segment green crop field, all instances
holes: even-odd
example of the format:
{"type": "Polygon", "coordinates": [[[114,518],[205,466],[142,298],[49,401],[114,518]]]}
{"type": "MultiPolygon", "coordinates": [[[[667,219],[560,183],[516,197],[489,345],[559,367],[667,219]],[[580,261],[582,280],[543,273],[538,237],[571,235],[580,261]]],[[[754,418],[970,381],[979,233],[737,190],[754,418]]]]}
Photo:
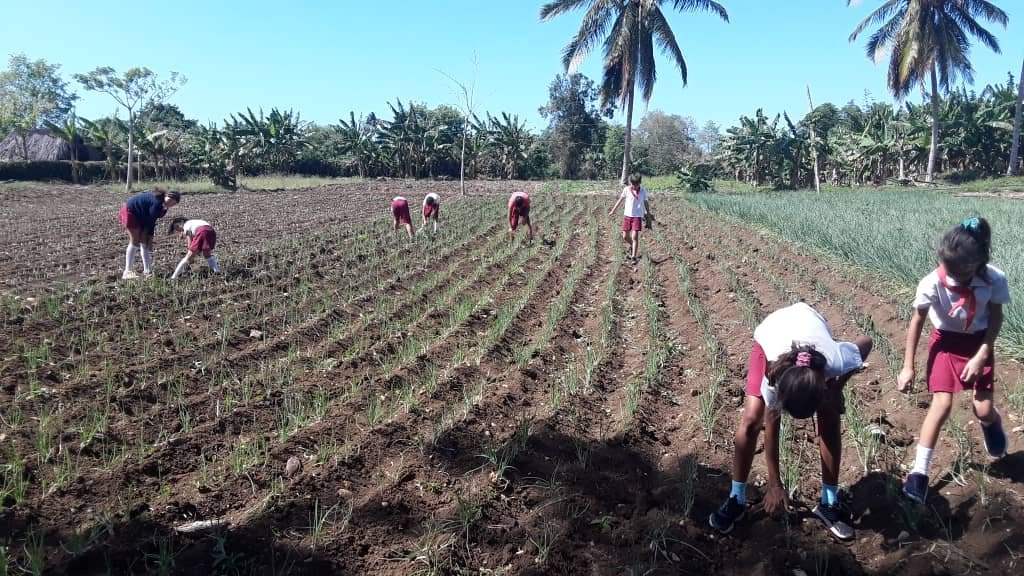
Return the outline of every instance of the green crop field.
{"type": "MultiPolygon", "coordinates": [[[[983,196],[957,196],[944,192],[920,191],[872,191],[868,192],[823,193],[801,192],[750,194],[702,194],[687,197],[696,205],[776,232],[788,240],[837,256],[846,261],[890,277],[909,290],[936,265],[935,250],[943,232],[969,215],[979,215],[988,219],[993,227],[992,263],[1008,275],[1012,294],[1021,297],[1020,288],[1024,286],[1024,202],[1018,199],[983,196]]],[[[1007,307],[1001,343],[1016,357],[1024,356],[1024,312],[1018,304],[1014,303],[1007,307]]]]}

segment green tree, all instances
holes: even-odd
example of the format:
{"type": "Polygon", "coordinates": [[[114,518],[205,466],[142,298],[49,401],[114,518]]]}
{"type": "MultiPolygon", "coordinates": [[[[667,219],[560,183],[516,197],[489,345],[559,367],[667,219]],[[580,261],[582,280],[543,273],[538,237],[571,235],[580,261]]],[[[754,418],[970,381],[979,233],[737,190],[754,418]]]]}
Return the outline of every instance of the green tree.
{"type": "Polygon", "coordinates": [[[72,173],[72,179],[74,184],[79,184],[78,171],[78,150],[82,139],[79,134],[78,124],[78,120],[73,110],[59,124],[48,120],[44,121],[44,125],[57,137],[65,141],[70,148],[72,173]]]}
{"type": "MultiPolygon", "coordinates": [[[[973,82],[973,68],[968,57],[972,37],[999,54],[1000,49],[997,39],[977,21],[981,19],[1006,27],[1008,19],[1006,13],[992,3],[985,0],[887,0],[859,24],[849,38],[852,43],[868,26],[878,27],[866,44],[867,58],[877,62],[889,55],[888,87],[896,98],[904,99],[913,87],[921,85],[930,77],[932,126],[927,175],[928,183],[934,180],[938,149],[940,116],[939,87],[948,92],[951,86],[961,79],[968,83],[973,82]]],[[[848,7],[853,0],[847,0],[848,7]]]]}
{"type": "Polygon", "coordinates": [[[662,6],[680,12],[712,12],[728,23],[728,13],[720,3],[709,0],[554,0],[541,7],[540,16],[543,22],[572,10],[588,7],[576,37],[563,49],[563,64],[569,73],[574,73],[582,62],[599,43],[604,44],[604,70],[601,90],[602,106],[615,102],[626,112],[625,140],[621,179],[624,185],[630,171],[632,119],[636,89],[639,88],[644,102],[649,102],[657,76],[654,51],[655,46],[678,67],[683,85],[687,83],[687,65],[662,6]]]}
{"type": "Polygon", "coordinates": [[[1018,158],[1021,136],[1022,112],[1022,108],[1024,108],[1024,64],[1022,64],[1022,68],[1018,83],[1018,91],[1015,105],[1014,124],[1012,136],[1011,152],[1007,174],[1015,177],[1018,173],[1018,158]]]}
{"type": "Polygon", "coordinates": [[[68,92],[67,83],[60,78],[59,65],[46,63],[43,59],[31,61],[23,54],[14,54],[9,57],[8,68],[0,73],[0,139],[14,131],[21,139],[23,158],[28,161],[27,144],[27,135],[31,130],[41,127],[47,122],[60,123],[68,116],[77,97],[73,92],[68,92]]]}
{"type": "Polygon", "coordinates": [[[651,173],[655,175],[670,175],[676,173],[682,167],[691,163],[695,156],[699,155],[695,138],[697,131],[696,122],[691,118],[667,114],[659,110],[652,110],[641,119],[636,132],[635,138],[647,146],[649,153],[648,159],[651,173]]]}
{"type": "Polygon", "coordinates": [[[86,74],[75,74],[74,77],[86,90],[105,93],[112,97],[118,105],[126,109],[128,113],[127,130],[128,134],[126,192],[131,190],[133,179],[132,167],[136,114],[139,109],[166,100],[186,82],[186,78],[176,72],[171,72],[170,78],[161,81],[156,74],[147,68],[132,68],[119,75],[112,67],[99,67],[86,74]]]}
{"type": "Polygon", "coordinates": [[[490,146],[496,150],[499,163],[502,168],[501,178],[513,179],[517,177],[519,166],[526,160],[532,137],[527,128],[525,121],[521,121],[517,115],[511,116],[503,111],[500,118],[488,116],[490,146]]]}
{"type": "Polygon", "coordinates": [[[599,136],[602,121],[600,113],[596,105],[599,95],[592,81],[581,74],[558,75],[549,86],[549,103],[538,110],[541,116],[549,119],[547,134],[549,154],[557,163],[559,177],[567,179],[578,178],[585,154],[596,146],[602,145],[599,136]]]}

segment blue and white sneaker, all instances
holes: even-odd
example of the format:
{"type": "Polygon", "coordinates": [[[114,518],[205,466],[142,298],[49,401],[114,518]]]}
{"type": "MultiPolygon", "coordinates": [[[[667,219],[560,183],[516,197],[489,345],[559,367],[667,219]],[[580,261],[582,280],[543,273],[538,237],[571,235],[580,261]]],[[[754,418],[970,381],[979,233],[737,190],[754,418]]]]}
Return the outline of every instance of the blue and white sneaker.
{"type": "Polygon", "coordinates": [[[744,518],[746,510],[746,506],[740,503],[735,496],[731,496],[720,508],[710,515],[709,520],[709,525],[723,534],[728,534],[733,530],[736,524],[744,518]]]}
{"type": "Polygon", "coordinates": [[[912,500],[919,504],[924,505],[927,495],[929,480],[927,475],[915,472],[908,475],[903,485],[903,493],[912,500]]]}
{"type": "Polygon", "coordinates": [[[996,458],[1000,458],[1006,454],[1008,445],[1008,440],[1001,423],[1001,418],[999,418],[988,426],[982,426],[983,437],[986,450],[991,457],[996,458]]]}

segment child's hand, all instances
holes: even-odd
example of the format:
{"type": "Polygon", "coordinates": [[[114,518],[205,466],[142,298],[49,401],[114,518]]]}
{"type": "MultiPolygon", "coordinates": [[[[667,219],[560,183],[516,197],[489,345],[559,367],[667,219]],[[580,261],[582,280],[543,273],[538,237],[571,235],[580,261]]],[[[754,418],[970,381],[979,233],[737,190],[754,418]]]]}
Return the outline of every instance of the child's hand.
{"type": "Polygon", "coordinates": [[[966,384],[973,383],[976,379],[980,377],[984,369],[985,358],[974,357],[969,361],[966,364],[960,375],[960,380],[966,384]]]}
{"type": "Polygon", "coordinates": [[[770,483],[764,499],[764,510],[770,516],[774,517],[781,513],[789,513],[791,509],[789,498],[783,486],[770,483]]]}
{"type": "Polygon", "coordinates": [[[913,368],[903,368],[898,377],[898,391],[905,393],[911,392],[915,381],[916,373],[913,368]]]}

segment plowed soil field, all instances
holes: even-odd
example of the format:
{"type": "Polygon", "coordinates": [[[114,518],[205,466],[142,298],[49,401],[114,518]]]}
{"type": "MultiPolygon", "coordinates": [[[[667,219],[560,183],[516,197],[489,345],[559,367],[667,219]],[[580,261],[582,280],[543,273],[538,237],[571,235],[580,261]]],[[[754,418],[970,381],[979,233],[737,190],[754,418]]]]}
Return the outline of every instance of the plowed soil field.
{"type": "MultiPolygon", "coordinates": [[[[1024,437],[1013,432],[1008,457],[988,459],[966,398],[959,402],[937,448],[928,506],[910,506],[898,491],[929,396],[895,392],[906,322],[906,297],[888,282],[817,259],[767,235],[653,191],[658,219],[636,267],[626,261],[617,217],[606,216],[616,194],[567,194],[561,184],[488,184],[478,195],[451,199],[452,184],[378,182],[310,190],[189,196],[170,212],[209,220],[218,228],[221,277],[199,264],[177,283],[164,279],[185,248],[177,238],[157,237],[156,278],[119,281],[125,242],[114,218],[122,196],[95,190],[42,187],[3,193],[0,274],[6,292],[0,301],[0,453],[3,472],[0,543],[9,573],[142,574],[798,574],[1011,574],[1024,566],[1024,437]],[[727,537],[712,531],[706,518],[728,495],[732,445],[754,325],[773,309],[803,300],[820,310],[841,340],[867,333],[876,341],[868,368],[848,384],[841,497],[858,535],[851,544],[836,543],[809,512],[821,488],[813,423],[786,420],[782,474],[797,503],[791,517],[771,520],[758,507],[766,473],[761,450],[755,458],[748,519],[727,537]],[[386,212],[392,195],[405,195],[415,207],[431,190],[443,194],[442,229],[437,238],[393,232],[386,212]],[[534,242],[506,236],[505,201],[512,190],[528,190],[541,233],[534,242]]],[[[1022,378],[1017,364],[1001,360],[997,385],[1008,391],[1022,378]]],[[[1008,429],[1021,426],[1021,417],[998,395],[1008,429]]]]}

